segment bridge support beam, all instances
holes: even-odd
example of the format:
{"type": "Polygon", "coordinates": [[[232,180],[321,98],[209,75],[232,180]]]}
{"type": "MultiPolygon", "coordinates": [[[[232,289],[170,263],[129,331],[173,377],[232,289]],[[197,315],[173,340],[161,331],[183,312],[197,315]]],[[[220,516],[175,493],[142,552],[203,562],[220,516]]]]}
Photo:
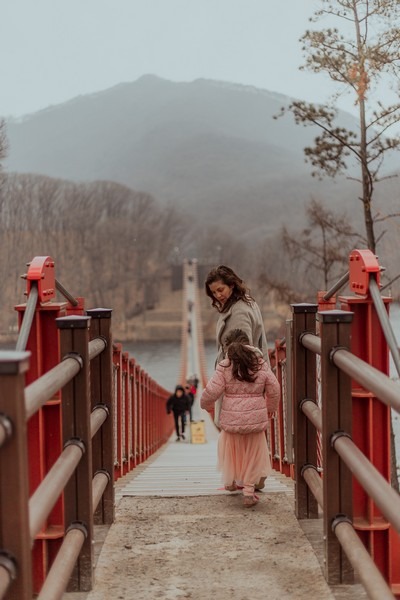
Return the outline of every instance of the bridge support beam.
{"type": "Polygon", "coordinates": [[[301,345],[300,340],[300,335],[305,332],[316,334],[316,318],[317,304],[297,304],[292,306],[293,320],[292,338],[293,360],[293,381],[297,382],[293,389],[293,397],[292,401],[293,413],[295,470],[295,512],[298,519],[318,518],[318,504],[302,476],[303,467],[307,464],[317,465],[317,437],[316,430],[300,409],[301,402],[306,398],[315,399],[317,394],[316,361],[316,356],[301,345]]]}
{"type": "Polygon", "coordinates": [[[106,349],[91,361],[91,378],[90,382],[91,398],[91,411],[98,404],[105,406],[109,415],[97,435],[93,438],[92,447],[93,476],[97,471],[106,471],[110,478],[95,514],[95,524],[112,524],[114,520],[114,429],[114,410],[113,401],[114,397],[113,380],[113,369],[112,365],[113,357],[111,309],[99,308],[87,310],[87,315],[91,317],[90,334],[90,339],[101,337],[106,341],[106,349]]]}
{"type": "Polygon", "coordinates": [[[352,428],[351,406],[352,402],[351,393],[351,378],[335,366],[331,360],[332,351],[341,346],[349,349],[350,341],[351,325],[353,314],[345,311],[328,310],[318,313],[317,318],[320,328],[321,350],[321,391],[322,425],[323,492],[324,504],[323,517],[324,525],[325,565],[325,576],[329,584],[352,584],[354,579],[353,570],[332,528],[332,524],[340,514],[352,521],[352,475],[350,471],[333,448],[332,437],[336,434],[351,434],[352,428]]]}
{"type": "Polygon", "coordinates": [[[7,590],[4,599],[31,600],[33,591],[32,586],[32,565],[30,543],[29,516],[28,503],[29,499],[28,454],[25,401],[24,396],[25,376],[29,366],[29,352],[9,352],[1,351],[0,356],[0,410],[8,435],[3,437],[4,444],[0,449],[0,563],[2,571],[1,592],[7,590]]]}
{"type": "Polygon", "coordinates": [[[62,405],[63,445],[76,442],[83,450],[83,456],[74,473],[67,484],[64,491],[65,513],[65,525],[66,529],[73,523],[81,523],[87,534],[68,586],[68,591],[90,591],[93,586],[94,565],[93,556],[93,540],[92,465],[90,416],[90,370],[89,347],[89,329],[90,317],[84,316],[69,316],[56,319],[60,334],[60,353],[62,357],[71,353],[76,354],[82,359],[82,368],[73,380],[63,387],[62,394],[62,405]]]}

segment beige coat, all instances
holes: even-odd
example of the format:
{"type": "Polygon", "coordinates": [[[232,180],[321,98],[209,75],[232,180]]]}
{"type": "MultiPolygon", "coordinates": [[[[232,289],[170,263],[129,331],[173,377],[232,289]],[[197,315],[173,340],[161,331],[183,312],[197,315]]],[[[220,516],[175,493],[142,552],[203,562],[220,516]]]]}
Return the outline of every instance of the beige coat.
{"type": "Polygon", "coordinates": [[[240,329],[246,333],[249,339],[250,345],[260,348],[262,351],[264,359],[269,364],[268,348],[264,325],[261,312],[256,302],[252,301],[250,305],[241,300],[237,300],[226,313],[221,313],[218,320],[216,328],[216,337],[218,353],[215,365],[223,359],[225,354],[223,344],[226,337],[229,333],[235,329],[240,329]]]}

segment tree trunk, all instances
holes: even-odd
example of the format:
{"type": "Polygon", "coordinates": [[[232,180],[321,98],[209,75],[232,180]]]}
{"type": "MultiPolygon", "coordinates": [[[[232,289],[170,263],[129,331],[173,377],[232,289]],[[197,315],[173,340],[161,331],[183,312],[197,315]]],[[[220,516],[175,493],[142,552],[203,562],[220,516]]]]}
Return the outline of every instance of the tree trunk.
{"type": "Polygon", "coordinates": [[[359,99],[360,115],[360,153],[361,167],[362,189],[362,199],[364,211],[364,217],[368,247],[375,255],[376,247],[373,219],[372,220],[371,204],[373,189],[372,181],[368,167],[367,158],[367,136],[365,112],[365,101],[361,98],[359,99]]]}

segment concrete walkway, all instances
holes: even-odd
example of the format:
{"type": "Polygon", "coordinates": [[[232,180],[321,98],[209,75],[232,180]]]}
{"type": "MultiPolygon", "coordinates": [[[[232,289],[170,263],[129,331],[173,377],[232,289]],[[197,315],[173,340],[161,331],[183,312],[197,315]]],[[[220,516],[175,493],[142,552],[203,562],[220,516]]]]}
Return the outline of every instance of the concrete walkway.
{"type": "Polygon", "coordinates": [[[319,560],[306,534],[295,518],[293,508],[293,482],[278,473],[270,478],[257,506],[244,510],[240,493],[230,494],[223,489],[216,467],[216,431],[213,425],[205,420],[207,443],[198,445],[174,441],[175,437],[146,462],[116,483],[116,520],[109,530],[101,549],[95,572],[95,587],[89,594],[64,594],[64,600],[174,600],[179,598],[197,600],[249,600],[255,596],[276,600],[324,600],[365,598],[358,586],[339,586],[333,590],[329,589],[323,576],[319,560]]]}

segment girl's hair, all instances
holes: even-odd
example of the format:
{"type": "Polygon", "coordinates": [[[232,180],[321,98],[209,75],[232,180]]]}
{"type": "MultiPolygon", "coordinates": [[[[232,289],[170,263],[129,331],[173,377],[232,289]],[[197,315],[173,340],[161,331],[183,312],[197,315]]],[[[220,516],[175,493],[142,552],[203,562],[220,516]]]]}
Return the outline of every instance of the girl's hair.
{"type": "Polygon", "coordinates": [[[239,300],[241,300],[249,304],[254,300],[250,294],[250,290],[245,285],[242,279],[229,267],[221,265],[212,269],[207,276],[205,283],[205,290],[207,295],[211,298],[213,307],[216,307],[219,312],[227,312],[231,306],[239,300]],[[232,288],[232,293],[227,302],[223,305],[215,298],[211,291],[209,286],[213,283],[221,280],[226,285],[232,288]]]}
{"type": "Polygon", "coordinates": [[[254,382],[256,378],[256,373],[261,367],[259,356],[249,345],[249,339],[246,333],[239,329],[234,329],[225,339],[225,345],[227,356],[230,361],[234,378],[240,381],[254,382]]]}

